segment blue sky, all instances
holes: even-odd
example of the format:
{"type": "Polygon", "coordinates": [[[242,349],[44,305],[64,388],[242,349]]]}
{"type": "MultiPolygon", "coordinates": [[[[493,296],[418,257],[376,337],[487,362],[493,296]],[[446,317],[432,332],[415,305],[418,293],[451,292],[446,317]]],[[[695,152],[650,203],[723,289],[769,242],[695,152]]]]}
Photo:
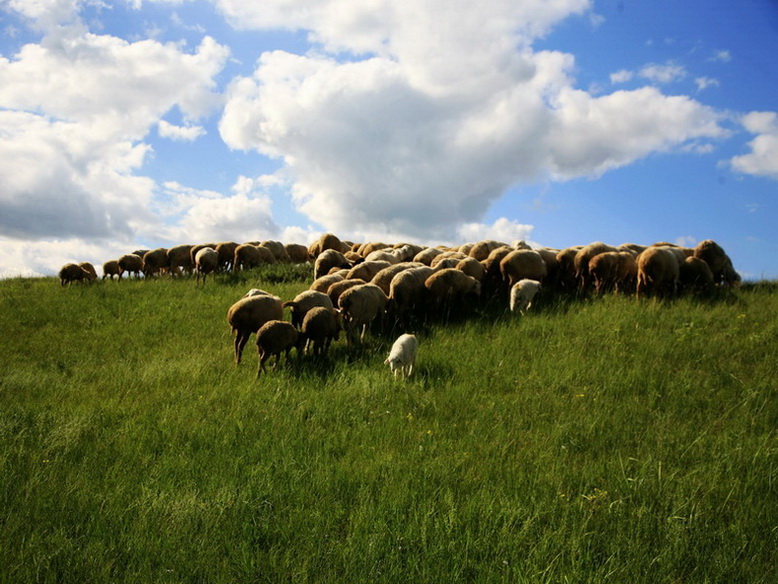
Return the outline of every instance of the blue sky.
{"type": "Polygon", "coordinates": [[[307,244],[325,230],[347,239],[456,244],[479,239],[528,240],[554,249],[601,240],[612,244],[669,241],[691,246],[706,238],[719,241],[745,279],[778,278],[778,99],[778,3],[769,0],[703,1],[471,0],[371,0],[159,1],[0,0],[0,240],[5,250],[0,276],[55,273],[65,261],[102,262],[137,248],[212,241],[273,239],[307,244]]]}

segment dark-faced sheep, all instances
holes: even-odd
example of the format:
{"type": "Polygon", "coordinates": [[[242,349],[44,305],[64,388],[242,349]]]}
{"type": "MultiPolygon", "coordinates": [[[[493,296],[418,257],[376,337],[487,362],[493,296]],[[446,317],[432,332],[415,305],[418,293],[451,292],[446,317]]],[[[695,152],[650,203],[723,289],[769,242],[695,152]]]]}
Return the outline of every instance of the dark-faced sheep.
{"type": "Polygon", "coordinates": [[[85,270],[89,273],[88,281],[94,281],[98,278],[96,270],[93,265],[93,264],[89,262],[84,261],[78,263],[78,266],[85,270]]]}
{"type": "Polygon", "coordinates": [[[203,248],[197,252],[195,259],[196,282],[198,285],[201,277],[205,285],[207,274],[211,273],[215,273],[218,268],[219,260],[218,254],[213,248],[203,248]]]}
{"type": "Polygon", "coordinates": [[[314,356],[319,356],[325,354],[328,350],[332,342],[338,340],[341,327],[339,315],[335,310],[322,307],[314,307],[306,313],[301,329],[301,333],[306,341],[306,348],[310,348],[314,356]]]}
{"type": "Polygon", "coordinates": [[[381,288],[372,284],[363,284],[348,289],[340,296],[338,305],[340,312],[343,317],[344,327],[346,331],[346,338],[349,343],[357,337],[363,341],[368,327],[375,319],[382,317],[386,309],[388,299],[381,288]]]}
{"type": "Polygon", "coordinates": [[[262,325],[271,320],[283,320],[283,307],[280,298],[270,295],[257,295],[240,299],[229,308],[227,315],[227,320],[236,336],[234,344],[236,365],[240,363],[242,352],[251,334],[256,332],[262,325]]]}
{"type": "Polygon", "coordinates": [[[679,261],[675,253],[666,247],[649,247],[637,257],[638,272],[636,293],[638,298],[642,295],[671,296],[676,293],[679,277],[679,261]]]}
{"type": "Polygon", "coordinates": [[[308,311],[315,307],[324,307],[332,310],[334,306],[330,298],[327,294],[317,291],[307,290],[300,293],[291,301],[285,302],[282,306],[290,308],[292,325],[298,328],[301,326],[305,316],[308,311]]]}
{"type": "Polygon", "coordinates": [[[74,263],[68,263],[61,268],[58,274],[63,287],[73,282],[82,282],[89,281],[91,277],[90,273],[80,266],[74,263]]]}
{"type": "Polygon", "coordinates": [[[258,351],[259,360],[257,372],[257,378],[259,378],[262,371],[265,371],[265,362],[272,356],[276,357],[273,370],[277,369],[282,353],[285,353],[287,362],[292,348],[297,348],[299,354],[300,347],[299,346],[300,336],[296,328],[288,322],[281,320],[271,320],[262,325],[257,332],[256,343],[258,351]]]}

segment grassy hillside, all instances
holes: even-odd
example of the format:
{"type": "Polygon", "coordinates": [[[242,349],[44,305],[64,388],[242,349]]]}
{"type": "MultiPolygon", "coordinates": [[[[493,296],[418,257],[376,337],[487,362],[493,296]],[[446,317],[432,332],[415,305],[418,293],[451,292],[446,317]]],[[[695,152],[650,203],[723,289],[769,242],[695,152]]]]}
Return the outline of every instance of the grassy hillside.
{"type": "Polygon", "coordinates": [[[752,285],[717,301],[640,302],[616,297],[570,302],[542,299],[533,314],[513,319],[499,307],[480,307],[474,317],[421,330],[416,378],[404,383],[393,379],[382,362],[397,331],[353,349],[337,342],[324,364],[307,358],[255,380],[256,354],[252,341],[239,368],[233,363],[226,309],[250,287],[261,287],[289,299],[307,286],[303,273],[278,271],[241,279],[226,277],[197,288],[193,280],[123,281],[62,289],[54,278],[0,281],[0,329],[4,343],[0,372],[0,582],[417,582],[766,583],[778,581],[778,292],[773,284],[752,285]]]}

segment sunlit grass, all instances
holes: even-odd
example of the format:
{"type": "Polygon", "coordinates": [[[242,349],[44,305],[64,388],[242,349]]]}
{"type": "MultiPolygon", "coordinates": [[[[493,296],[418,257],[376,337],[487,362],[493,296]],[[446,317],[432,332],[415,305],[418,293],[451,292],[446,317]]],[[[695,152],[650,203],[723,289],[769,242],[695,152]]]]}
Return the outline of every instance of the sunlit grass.
{"type": "Polygon", "coordinates": [[[54,279],[0,281],[0,325],[5,340],[0,377],[0,580],[10,582],[766,582],[775,581],[778,543],[778,405],[776,401],[778,305],[775,287],[764,283],[713,301],[642,302],[616,297],[567,303],[543,297],[534,313],[515,319],[498,306],[479,309],[473,317],[419,327],[420,353],[414,379],[395,381],[382,363],[393,336],[371,335],[363,348],[335,344],[327,362],[294,358],[257,382],[252,344],[241,367],[234,366],[226,310],[250,287],[261,287],[288,299],[306,287],[305,273],[277,271],[222,276],[199,287],[191,280],[125,281],[62,289],[54,279]]]}

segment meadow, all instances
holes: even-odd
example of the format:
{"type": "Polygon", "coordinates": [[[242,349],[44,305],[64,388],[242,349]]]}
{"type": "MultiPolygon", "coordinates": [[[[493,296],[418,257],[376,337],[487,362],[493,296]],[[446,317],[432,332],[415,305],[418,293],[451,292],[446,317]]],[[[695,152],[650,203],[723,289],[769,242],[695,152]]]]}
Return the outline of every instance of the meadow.
{"type": "Polygon", "coordinates": [[[778,285],[764,281],[709,300],[640,301],[620,296],[575,300],[544,295],[524,318],[510,315],[499,301],[476,306],[468,317],[419,323],[420,353],[412,380],[393,379],[383,361],[398,330],[371,334],[362,347],[347,347],[342,336],[325,360],[295,359],[257,380],[253,336],[240,366],[235,366],[226,309],[250,287],[261,287],[289,300],[308,285],[307,272],[288,268],[222,276],[198,288],[193,279],[109,282],[61,288],[56,278],[0,280],[0,582],[299,583],[497,582],[516,583],[773,583],[778,575],[778,285]]]}

